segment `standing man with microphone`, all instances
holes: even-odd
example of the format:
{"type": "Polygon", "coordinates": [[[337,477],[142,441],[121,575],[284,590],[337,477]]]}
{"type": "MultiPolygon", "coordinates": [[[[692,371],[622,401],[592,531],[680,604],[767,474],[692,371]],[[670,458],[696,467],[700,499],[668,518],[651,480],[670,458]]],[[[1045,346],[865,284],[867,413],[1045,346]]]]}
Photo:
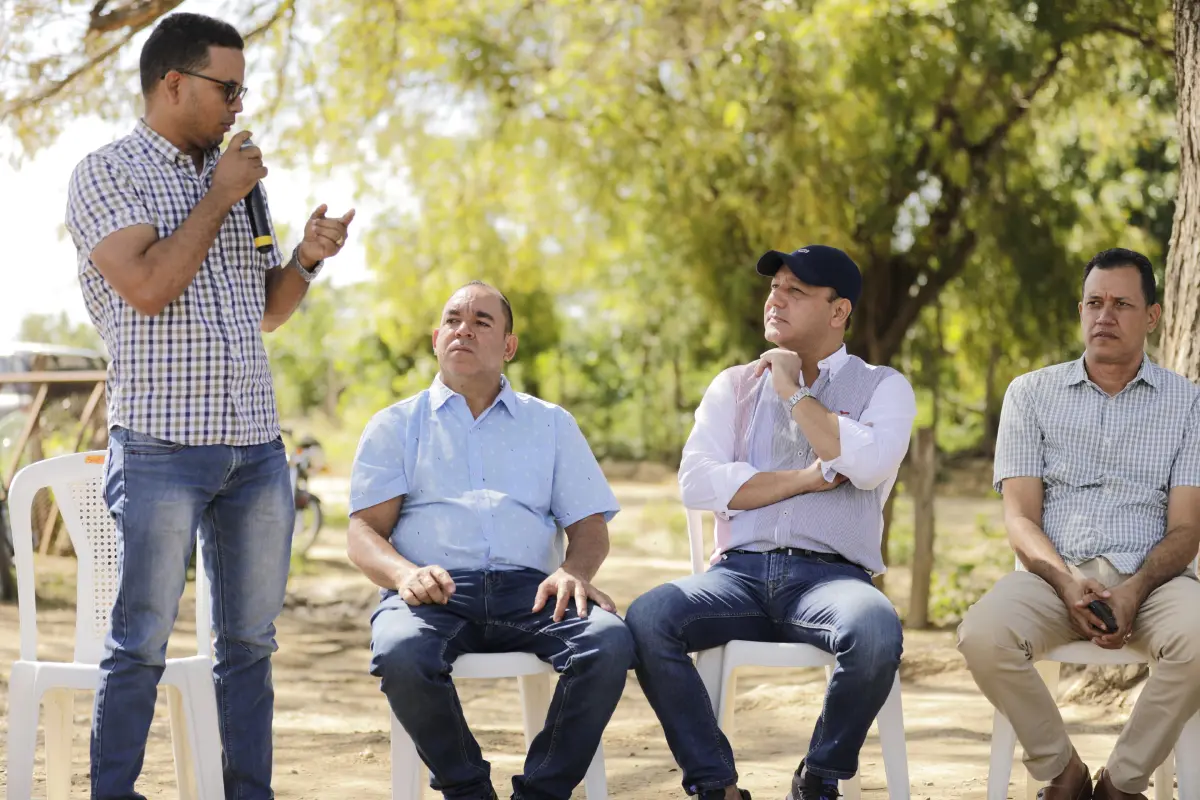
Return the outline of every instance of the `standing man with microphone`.
{"type": "Polygon", "coordinates": [[[78,250],[81,288],[90,314],[111,355],[107,387],[110,434],[105,493],[120,536],[119,579],[96,701],[91,741],[91,797],[95,800],[135,800],[155,698],[197,528],[211,585],[216,643],[215,683],[225,757],[225,795],[232,800],[271,799],[273,694],[270,655],[276,650],[274,620],[282,608],[289,563],[294,506],[269,367],[260,331],[273,331],[290,318],[325,259],[341,251],[354,212],[328,219],[322,204],[305,223],[303,237],[285,265],[273,243],[255,239],[273,235],[263,207],[254,231],[247,196],[268,173],[248,131],[235,134],[223,152],[219,148],[243,107],[244,42],[233,26],[209,17],[181,12],[164,18],[146,41],[139,62],[146,112],[132,133],[86,156],[71,178],[66,223],[78,250]]]}

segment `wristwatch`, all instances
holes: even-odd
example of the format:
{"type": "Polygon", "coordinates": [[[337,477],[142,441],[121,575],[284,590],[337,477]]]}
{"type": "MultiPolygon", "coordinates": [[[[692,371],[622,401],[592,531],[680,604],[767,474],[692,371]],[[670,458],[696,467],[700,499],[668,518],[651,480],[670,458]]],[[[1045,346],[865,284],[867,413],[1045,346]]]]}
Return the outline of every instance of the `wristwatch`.
{"type": "Polygon", "coordinates": [[[296,269],[303,279],[307,282],[311,282],[317,275],[323,266],[324,260],[319,261],[310,268],[307,269],[302,266],[299,259],[299,245],[293,251],[291,260],[293,261],[296,269]]]}
{"type": "Polygon", "coordinates": [[[806,386],[802,386],[789,398],[785,402],[789,415],[791,414],[795,406],[803,399],[807,397],[813,397],[814,393],[806,386]]]}

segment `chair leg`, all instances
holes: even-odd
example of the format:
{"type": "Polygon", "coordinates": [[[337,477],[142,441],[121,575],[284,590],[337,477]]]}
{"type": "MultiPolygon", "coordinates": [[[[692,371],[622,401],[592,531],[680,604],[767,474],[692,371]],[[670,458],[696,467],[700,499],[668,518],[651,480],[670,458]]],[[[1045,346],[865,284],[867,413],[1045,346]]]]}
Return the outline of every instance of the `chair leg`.
{"type": "Polygon", "coordinates": [[[701,651],[696,654],[696,667],[708,695],[714,715],[720,720],[721,684],[721,677],[723,662],[723,647],[719,647],[701,651]]]}
{"type": "Polygon", "coordinates": [[[43,694],[47,784],[47,800],[69,800],[72,771],[71,757],[73,714],[73,691],[69,689],[50,689],[43,694]]]}
{"type": "Polygon", "coordinates": [[[607,787],[603,747],[602,743],[596,751],[584,779],[584,787],[588,800],[607,800],[607,787]]]}
{"type": "Polygon", "coordinates": [[[1190,719],[1185,725],[1177,743],[1176,752],[1182,754],[1175,759],[1175,767],[1178,783],[1180,800],[1200,800],[1200,713],[1190,719]]]}
{"type": "Polygon", "coordinates": [[[415,745],[396,717],[388,711],[391,718],[392,800],[421,800],[426,781],[426,770],[418,755],[415,745]]]}
{"type": "Polygon", "coordinates": [[[894,680],[893,686],[876,720],[884,763],[888,800],[910,800],[910,780],[908,770],[900,680],[898,673],[894,680]]]}
{"type": "Polygon", "coordinates": [[[720,727],[732,745],[734,730],[735,707],[737,684],[736,669],[729,665],[724,655],[722,655],[722,662],[717,719],[720,727]]]}
{"type": "Polygon", "coordinates": [[[1008,719],[997,709],[994,714],[991,742],[990,762],[987,786],[987,800],[1007,800],[1014,755],[1017,742],[1015,731],[1008,719]]]}
{"type": "Polygon", "coordinates": [[[1174,752],[1168,754],[1164,762],[1154,772],[1155,800],[1174,800],[1174,752]]]}
{"type": "Polygon", "coordinates": [[[168,703],[171,738],[179,800],[199,800],[196,783],[195,768],[189,734],[185,700],[179,687],[163,683],[168,703]]]}
{"type": "MultiPolygon", "coordinates": [[[[1045,660],[1035,663],[1037,671],[1042,678],[1052,697],[1056,697],[1059,682],[1060,670],[1061,665],[1057,662],[1045,660]]],[[[1036,794],[1043,784],[1026,771],[1026,800],[1036,800],[1036,794]]]]}
{"type": "Polygon", "coordinates": [[[518,681],[523,713],[523,724],[526,752],[530,748],[533,738],[544,728],[557,678],[556,674],[539,673],[531,675],[519,676],[518,681]]]}
{"type": "Polygon", "coordinates": [[[845,800],[861,800],[861,771],[848,780],[839,782],[842,795],[845,800]]]}
{"type": "MultiPolygon", "coordinates": [[[[179,687],[182,702],[181,709],[182,746],[188,750],[186,761],[191,771],[198,800],[224,800],[223,754],[219,714],[210,663],[206,656],[189,666],[183,674],[184,684],[179,687]]],[[[172,736],[176,736],[176,716],[172,716],[172,736]]],[[[178,746],[172,743],[178,754],[178,746]]]]}
{"type": "Polygon", "coordinates": [[[9,683],[7,728],[7,800],[28,800],[32,795],[40,700],[36,686],[36,671],[27,664],[14,664],[9,683]]]}

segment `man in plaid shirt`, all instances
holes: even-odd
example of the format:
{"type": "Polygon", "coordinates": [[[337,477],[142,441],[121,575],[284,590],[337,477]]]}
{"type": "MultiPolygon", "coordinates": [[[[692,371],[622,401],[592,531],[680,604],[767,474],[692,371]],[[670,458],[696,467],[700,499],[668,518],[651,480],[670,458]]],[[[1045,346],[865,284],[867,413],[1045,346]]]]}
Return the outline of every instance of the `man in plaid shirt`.
{"type": "Polygon", "coordinates": [[[141,51],[140,69],[146,112],[131,134],[90,154],[78,165],[71,179],[66,223],[78,250],[80,279],[88,310],[111,355],[107,390],[111,428],[105,492],[121,538],[120,579],[95,708],[91,744],[91,795],[96,800],[140,798],[135,789],[171,633],[197,528],[211,585],[216,648],[214,675],[225,756],[225,793],[230,800],[271,798],[273,696],[270,655],[276,649],[274,621],[283,605],[295,508],[261,331],[272,331],[291,317],[323,262],[342,248],[353,213],[327,219],[322,205],[305,222],[303,238],[285,265],[277,249],[257,252],[244,198],[268,172],[247,131],[234,134],[223,153],[219,146],[243,108],[244,42],[233,26],[195,13],[164,17],[141,51]]]}
{"type": "Polygon", "coordinates": [[[1008,537],[1025,570],[1008,574],[968,612],[959,630],[959,647],[984,695],[1010,720],[1025,751],[1025,763],[1033,778],[1051,783],[1038,795],[1046,800],[1142,798],[1152,773],[1168,756],[1184,725],[1200,708],[1200,586],[1191,565],[1200,544],[1200,390],[1186,378],[1152,363],[1144,352],[1147,335],[1155,328],[1161,315],[1151,263],[1142,255],[1122,248],[1102,251],[1085,268],[1080,314],[1086,349],[1081,359],[1023,375],[1011,383],[1004,401],[995,458],[995,484],[1002,491],[1008,537]],[[1057,646],[1083,639],[1113,650],[1129,647],[1155,666],[1109,759],[1095,782],[1071,743],[1053,698],[1033,667],[1035,660],[1057,646]],[[1112,629],[1088,606],[1098,600],[1112,612],[1112,629]]]}

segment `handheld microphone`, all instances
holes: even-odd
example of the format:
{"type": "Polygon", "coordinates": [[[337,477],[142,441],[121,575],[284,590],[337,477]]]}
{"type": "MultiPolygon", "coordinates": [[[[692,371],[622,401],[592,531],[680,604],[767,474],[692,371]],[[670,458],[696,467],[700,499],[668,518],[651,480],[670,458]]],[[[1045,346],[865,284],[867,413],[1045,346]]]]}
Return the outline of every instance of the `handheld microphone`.
{"type": "MultiPolygon", "coordinates": [[[[266,254],[271,251],[274,246],[274,238],[271,231],[265,199],[260,182],[258,182],[244,200],[250,221],[253,243],[258,252],[266,254]]],[[[246,139],[242,144],[240,149],[254,146],[250,139],[246,139]]]]}

